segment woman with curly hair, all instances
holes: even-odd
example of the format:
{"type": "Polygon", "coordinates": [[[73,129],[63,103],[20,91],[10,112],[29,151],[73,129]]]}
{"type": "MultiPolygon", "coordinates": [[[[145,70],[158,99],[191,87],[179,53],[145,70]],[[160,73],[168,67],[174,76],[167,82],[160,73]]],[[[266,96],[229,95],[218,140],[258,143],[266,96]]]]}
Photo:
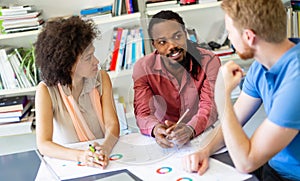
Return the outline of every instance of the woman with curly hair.
{"type": "Polygon", "coordinates": [[[97,36],[98,31],[91,21],[85,21],[75,16],[66,19],[60,18],[48,22],[39,35],[35,46],[36,59],[36,63],[40,70],[42,79],[37,88],[35,101],[36,111],[36,125],[37,147],[42,154],[47,156],[61,159],[77,161],[89,166],[98,167],[103,169],[107,166],[109,158],[108,157],[119,136],[119,124],[115,109],[110,78],[106,72],[98,69],[98,60],[94,54],[95,48],[93,45],[93,41],[97,36]],[[105,138],[102,144],[94,142],[91,150],[87,144],[87,149],[83,150],[68,148],[62,145],[72,143],[105,138]]]}

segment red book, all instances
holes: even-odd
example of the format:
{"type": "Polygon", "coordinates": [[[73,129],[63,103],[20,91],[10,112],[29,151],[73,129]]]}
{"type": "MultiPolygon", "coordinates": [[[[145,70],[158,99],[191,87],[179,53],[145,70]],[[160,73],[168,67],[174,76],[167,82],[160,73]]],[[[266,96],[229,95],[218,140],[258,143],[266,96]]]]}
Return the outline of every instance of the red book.
{"type": "Polygon", "coordinates": [[[110,65],[110,69],[108,70],[113,71],[117,70],[116,69],[116,66],[119,52],[120,44],[121,37],[123,29],[124,28],[117,28],[117,34],[115,42],[113,51],[112,56],[111,62],[110,65]]]}
{"type": "Polygon", "coordinates": [[[125,0],[127,14],[130,14],[134,12],[133,9],[133,7],[132,0],[125,0]]]}

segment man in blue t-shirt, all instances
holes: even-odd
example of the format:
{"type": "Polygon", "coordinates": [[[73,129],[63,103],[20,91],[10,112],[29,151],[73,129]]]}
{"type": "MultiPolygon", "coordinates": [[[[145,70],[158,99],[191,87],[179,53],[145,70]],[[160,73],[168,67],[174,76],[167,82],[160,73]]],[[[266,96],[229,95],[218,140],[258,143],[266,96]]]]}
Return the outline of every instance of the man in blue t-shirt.
{"type": "Polygon", "coordinates": [[[237,64],[231,61],[223,65],[220,69],[215,88],[215,99],[221,125],[218,130],[217,134],[207,146],[194,153],[187,156],[183,159],[183,166],[185,170],[192,172],[197,172],[201,175],[208,169],[208,157],[225,144],[236,168],[240,171],[249,173],[254,171],[260,180],[300,180],[300,92],[300,43],[293,42],[287,39],[286,34],[286,14],[284,6],[281,0],[250,0],[246,1],[238,0],[223,0],[221,6],[225,13],[225,22],[229,37],[237,52],[242,59],[253,58],[257,60],[251,65],[244,82],[242,92],[233,107],[230,96],[232,91],[239,83],[243,75],[242,70],[237,64]],[[253,134],[249,139],[241,127],[253,116],[258,109],[263,102],[267,117],[253,134]]]}

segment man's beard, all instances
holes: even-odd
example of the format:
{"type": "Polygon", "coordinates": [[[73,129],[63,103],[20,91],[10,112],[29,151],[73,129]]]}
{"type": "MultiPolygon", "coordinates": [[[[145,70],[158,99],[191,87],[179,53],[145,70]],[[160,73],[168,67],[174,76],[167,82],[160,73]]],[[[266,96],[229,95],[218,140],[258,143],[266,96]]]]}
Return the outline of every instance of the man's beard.
{"type": "Polygon", "coordinates": [[[168,64],[174,68],[181,66],[184,66],[186,63],[186,55],[183,56],[182,60],[172,60],[174,59],[170,58],[171,54],[174,54],[172,53],[177,52],[184,53],[184,49],[182,48],[176,47],[172,50],[171,51],[171,52],[164,57],[168,60],[168,64]]]}
{"type": "Polygon", "coordinates": [[[243,52],[238,52],[237,50],[237,53],[241,59],[245,60],[250,59],[254,57],[254,50],[243,41],[242,42],[244,46],[245,47],[243,52]]]}

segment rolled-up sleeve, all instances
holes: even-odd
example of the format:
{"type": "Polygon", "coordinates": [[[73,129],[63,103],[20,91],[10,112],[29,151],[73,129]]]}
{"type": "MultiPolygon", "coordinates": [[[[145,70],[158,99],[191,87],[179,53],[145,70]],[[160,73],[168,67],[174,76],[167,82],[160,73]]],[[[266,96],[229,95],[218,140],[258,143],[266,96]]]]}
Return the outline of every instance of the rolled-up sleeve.
{"type": "Polygon", "coordinates": [[[154,96],[152,92],[151,88],[148,82],[148,78],[142,65],[138,62],[135,64],[132,77],[134,82],[134,110],[136,118],[137,124],[142,134],[149,135],[151,135],[152,130],[155,125],[159,123],[159,121],[154,115],[155,108],[154,108],[153,104],[153,100],[152,100],[154,96]]]}

